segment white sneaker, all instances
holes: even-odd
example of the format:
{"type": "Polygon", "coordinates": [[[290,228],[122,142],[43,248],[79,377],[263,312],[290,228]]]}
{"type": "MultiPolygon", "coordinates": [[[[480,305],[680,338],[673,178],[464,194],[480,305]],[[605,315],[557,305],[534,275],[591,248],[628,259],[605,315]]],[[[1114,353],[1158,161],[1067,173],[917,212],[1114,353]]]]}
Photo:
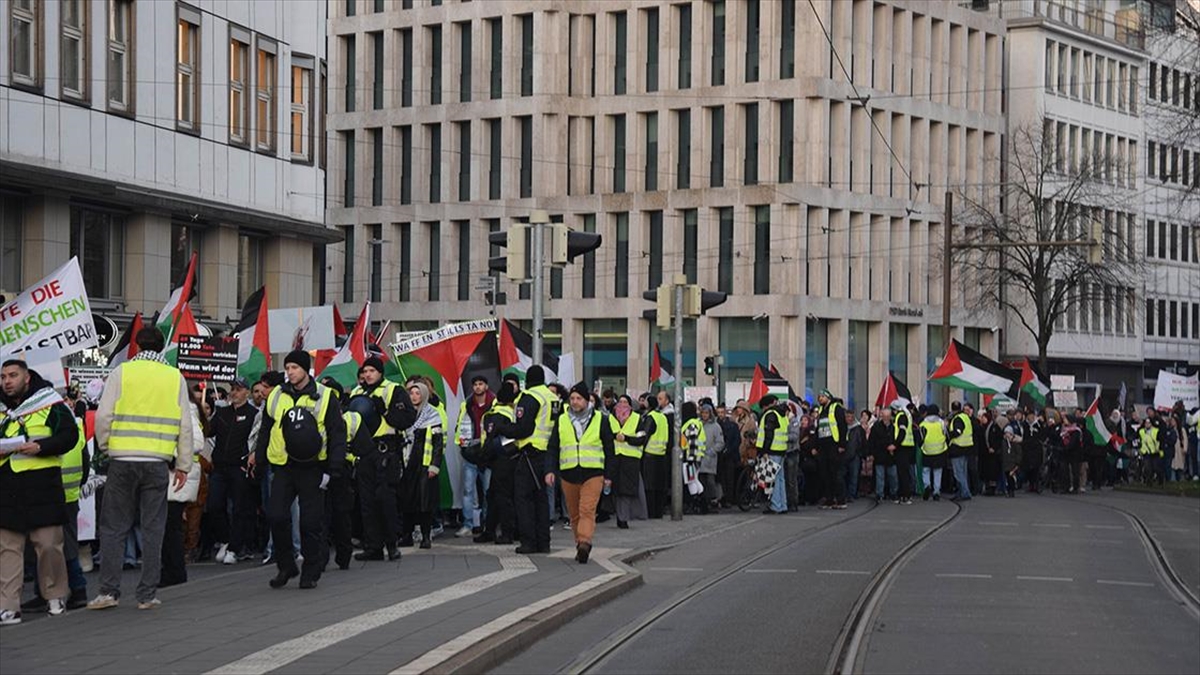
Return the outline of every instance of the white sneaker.
{"type": "Polygon", "coordinates": [[[227,550],[225,553],[223,558],[220,558],[221,562],[226,565],[234,565],[237,561],[237,557],[232,550],[227,550]]]}
{"type": "Polygon", "coordinates": [[[460,529],[456,531],[454,536],[459,538],[472,536],[472,531],[471,527],[464,525],[460,529]]]}
{"type": "Polygon", "coordinates": [[[18,611],[8,610],[0,611],[0,625],[13,625],[20,624],[22,621],[21,613],[18,611]]]}
{"type": "Polygon", "coordinates": [[[223,562],[227,556],[228,550],[228,543],[220,543],[214,557],[214,562],[223,562]]]}
{"type": "Polygon", "coordinates": [[[444,532],[444,526],[440,524],[435,524],[431,529],[431,538],[435,538],[442,535],[444,532]]]}
{"type": "Polygon", "coordinates": [[[138,602],[137,609],[142,610],[152,610],[160,608],[163,602],[157,598],[152,598],[150,601],[138,602]]]}
{"type": "Polygon", "coordinates": [[[65,600],[61,599],[50,599],[48,602],[48,613],[52,616],[58,616],[64,613],[66,608],[65,600]]]}
{"type": "Polygon", "coordinates": [[[118,606],[119,600],[114,596],[110,594],[102,594],[97,596],[87,604],[87,608],[90,609],[97,610],[110,608],[118,606]]]}

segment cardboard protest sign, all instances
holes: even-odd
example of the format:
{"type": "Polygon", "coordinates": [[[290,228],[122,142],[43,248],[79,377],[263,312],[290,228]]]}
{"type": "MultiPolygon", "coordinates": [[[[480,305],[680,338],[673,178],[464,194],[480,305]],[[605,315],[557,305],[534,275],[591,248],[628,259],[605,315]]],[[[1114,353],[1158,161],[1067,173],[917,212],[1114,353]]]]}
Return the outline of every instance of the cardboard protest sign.
{"type": "Polygon", "coordinates": [[[73,257],[65,264],[23,292],[12,301],[0,306],[0,356],[37,347],[57,347],[60,355],[64,357],[98,345],[97,333],[77,258],[73,257]]]}

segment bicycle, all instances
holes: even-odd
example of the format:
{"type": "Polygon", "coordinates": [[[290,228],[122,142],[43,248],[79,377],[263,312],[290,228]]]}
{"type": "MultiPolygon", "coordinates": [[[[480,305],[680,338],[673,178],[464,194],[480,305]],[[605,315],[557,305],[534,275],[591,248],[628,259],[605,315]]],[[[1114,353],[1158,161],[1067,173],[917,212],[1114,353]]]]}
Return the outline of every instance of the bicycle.
{"type": "Polygon", "coordinates": [[[753,509],[761,509],[766,508],[769,497],[764,487],[758,479],[756,469],[759,462],[771,461],[763,458],[748,460],[747,464],[740,473],[737,480],[737,503],[740,510],[744,512],[753,509]]]}

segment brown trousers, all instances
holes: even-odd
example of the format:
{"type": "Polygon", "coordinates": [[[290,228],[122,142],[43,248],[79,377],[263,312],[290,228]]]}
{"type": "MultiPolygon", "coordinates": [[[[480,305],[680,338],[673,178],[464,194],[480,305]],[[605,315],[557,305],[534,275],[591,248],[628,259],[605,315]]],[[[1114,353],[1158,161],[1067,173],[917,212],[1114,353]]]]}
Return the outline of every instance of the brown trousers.
{"type": "Polygon", "coordinates": [[[561,481],[561,486],[570,516],[570,522],[576,544],[591,544],[596,525],[596,511],[603,490],[604,479],[601,475],[589,479],[581,484],[572,483],[567,481],[561,481]]]}
{"type": "Polygon", "coordinates": [[[24,577],[24,554],[26,538],[32,542],[37,559],[37,569],[38,581],[43,597],[50,599],[66,598],[70,592],[63,548],[64,539],[62,527],[57,525],[35,529],[27,533],[0,529],[0,610],[19,611],[24,577]]]}
{"type": "Polygon", "coordinates": [[[199,458],[202,468],[200,482],[196,501],[187,503],[184,511],[185,529],[184,552],[197,551],[201,541],[201,524],[207,500],[209,485],[209,476],[213,466],[205,459],[199,458]]]}

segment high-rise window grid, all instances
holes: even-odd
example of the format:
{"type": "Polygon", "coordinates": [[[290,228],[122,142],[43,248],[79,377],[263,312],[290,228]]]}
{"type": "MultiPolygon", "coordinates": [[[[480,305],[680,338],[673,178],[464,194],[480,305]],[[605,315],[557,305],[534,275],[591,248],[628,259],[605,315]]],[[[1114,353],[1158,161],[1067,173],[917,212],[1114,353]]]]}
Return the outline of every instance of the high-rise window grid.
{"type": "Polygon", "coordinates": [[[65,98],[86,102],[89,94],[88,84],[90,57],[88,49],[90,25],[90,4],[84,0],[62,0],[60,7],[60,85],[61,95],[65,98]]]}
{"type": "Polygon", "coordinates": [[[649,191],[656,191],[658,187],[658,114],[654,112],[644,114],[645,128],[645,141],[644,190],[649,191]]]}
{"type": "Polygon", "coordinates": [[[659,8],[651,8],[645,11],[646,39],[647,50],[646,55],[645,88],[646,92],[656,92],[659,88],[659,8]]]}

